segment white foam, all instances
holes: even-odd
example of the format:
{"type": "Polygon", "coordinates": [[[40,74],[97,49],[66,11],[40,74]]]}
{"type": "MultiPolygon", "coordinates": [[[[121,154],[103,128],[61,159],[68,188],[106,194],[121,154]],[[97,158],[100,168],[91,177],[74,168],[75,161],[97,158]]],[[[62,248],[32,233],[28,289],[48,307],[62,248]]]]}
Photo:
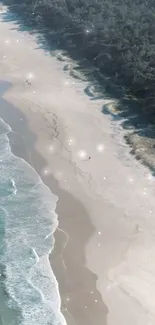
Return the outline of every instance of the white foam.
{"type": "MultiPolygon", "coordinates": [[[[6,275],[5,284],[8,302],[8,306],[12,308],[21,310],[21,316],[20,325],[66,324],[65,320],[60,310],[61,302],[58,288],[58,284],[51,268],[48,257],[54,245],[54,239],[53,234],[58,224],[55,212],[56,204],[58,198],[52,193],[48,187],[44,185],[40,177],[32,167],[22,159],[15,156],[11,151],[7,135],[12,129],[1,119],[1,124],[4,134],[1,133],[1,142],[5,141],[9,149],[7,152],[4,150],[1,166],[0,182],[8,185],[8,178],[14,191],[12,196],[6,195],[3,197],[2,208],[8,221],[5,224],[5,254],[1,256],[1,262],[6,268],[6,275]]],[[[16,324],[19,325],[19,319],[17,319],[16,324]]]]}
{"type": "Polygon", "coordinates": [[[14,195],[16,195],[17,191],[16,185],[14,179],[11,179],[11,183],[14,189],[13,194],[14,195]]]}

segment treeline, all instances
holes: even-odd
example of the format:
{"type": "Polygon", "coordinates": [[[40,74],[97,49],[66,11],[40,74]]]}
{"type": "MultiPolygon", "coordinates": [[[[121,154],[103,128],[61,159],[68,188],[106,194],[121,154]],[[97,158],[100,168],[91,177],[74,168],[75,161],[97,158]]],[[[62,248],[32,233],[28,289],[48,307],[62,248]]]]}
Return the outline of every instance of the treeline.
{"type": "Polygon", "coordinates": [[[3,3],[9,5],[10,9],[20,15],[28,23],[35,27],[37,26],[42,31],[45,29],[52,41],[55,39],[61,44],[65,43],[70,51],[80,53],[99,69],[101,73],[108,76],[116,84],[126,88],[128,93],[134,96],[139,100],[141,111],[154,115],[155,111],[155,0],[3,0],[3,3]]]}

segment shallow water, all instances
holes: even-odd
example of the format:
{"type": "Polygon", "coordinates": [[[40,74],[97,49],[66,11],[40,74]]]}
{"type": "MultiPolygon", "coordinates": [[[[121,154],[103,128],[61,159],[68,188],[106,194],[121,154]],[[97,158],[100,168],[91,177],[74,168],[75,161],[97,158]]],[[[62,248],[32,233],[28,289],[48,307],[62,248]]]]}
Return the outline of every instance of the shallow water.
{"type": "Polygon", "coordinates": [[[53,233],[57,225],[57,216],[55,213],[57,198],[43,183],[41,179],[34,169],[23,160],[12,153],[7,134],[11,131],[11,127],[0,118],[0,316],[0,325],[24,325],[43,324],[58,325],[66,323],[60,311],[60,299],[58,289],[58,285],[49,263],[48,256],[54,245],[54,240],[53,233]]]}

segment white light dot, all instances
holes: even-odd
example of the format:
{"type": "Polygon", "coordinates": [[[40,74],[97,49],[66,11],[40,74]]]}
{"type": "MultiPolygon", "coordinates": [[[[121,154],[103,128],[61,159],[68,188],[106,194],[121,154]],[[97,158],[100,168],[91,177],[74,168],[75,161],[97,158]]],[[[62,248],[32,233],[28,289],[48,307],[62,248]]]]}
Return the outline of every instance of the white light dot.
{"type": "Polygon", "coordinates": [[[8,44],[11,42],[8,40],[6,40],[5,43],[8,44]]]}
{"type": "Polygon", "coordinates": [[[152,174],[149,173],[147,176],[148,180],[152,180],[153,178],[152,174]]]}
{"type": "Polygon", "coordinates": [[[67,298],[67,302],[68,301],[71,299],[67,298]]]}
{"type": "Polygon", "coordinates": [[[99,230],[98,234],[101,235],[101,232],[99,230]]]}
{"type": "Polygon", "coordinates": [[[54,148],[55,150],[54,146],[51,145],[49,148],[49,150],[51,153],[54,152],[54,148]]]}
{"type": "Polygon", "coordinates": [[[34,95],[36,92],[37,91],[33,91],[34,95]]]}
{"type": "Polygon", "coordinates": [[[105,180],[106,180],[106,177],[102,178],[105,180]]]}
{"type": "Polygon", "coordinates": [[[100,151],[100,153],[104,151],[104,145],[102,144],[98,144],[96,148],[99,153],[100,151]]]}
{"type": "Polygon", "coordinates": [[[96,304],[98,301],[96,298],[95,300],[96,304]]]}
{"type": "Polygon", "coordinates": [[[152,210],[149,210],[149,213],[152,214],[152,210]]]}
{"type": "Polygon", "coordinates": [[[69,138],[67,141],[69,146],[71,146],[75,144],[75,139],[73,138],[69,138]]]}
{"type": "Polygon", "coordinates": [[[45,175],[48,175],[50,172],[50,170],[48,169],[44,169],[42,173],[45,175]]]}
{"type": "Polygon", "coordinates": [[[65,81],[66,86],[68,84],[70,83],[67,81],[65,81]]]}
{"type": "Polygon", "coordinates": [[[61,178],[62,180],[62,172],[61,171],[57,171],[55,174],[56,179],[60,180],[61,178]]]}
{"type": "Polygon", "coordinates": [[[5,59],[6,57],[4,54],[3,58],[5,59]]]}
{"type": "Polygon", "coordinates": [[[87,152],[84,150],[80,150],[78,153],[78,157],[82,159],[85,159],[87,156],[87,152]]]}
{"type": "Polygon", "coordinates": [[[17,38],[16,42],[19,43],[19,40],[17,38]]]}
{"type": "Polygon", "coordinates": [[[128,179],[130,183],[133,183],[133,178],[132,177],[128,177],[130,178],[128,179]]]}
{"type": "Polygon", "coordinates": [[[85,309],[87,309],[87,306],[85,306],[85,309]]]}
{"type": "Polygon", "coordinates": [[[51,144],[52,145],[47,146],[46,150],[51,154],[53,154],[55,151],[55,145],[51,144]]]}
{"type": "Polygon", "coordinates": [[[99,242],[98,244],[99,248],[101,245],[99,242]]]}
{"type": "Polygon", "coordinates": [[[27,74],[27,79],[31,79],[30,80],[34,79],[34,73],[31,72],[27,74]]]}
{"type": "Polygon", "coordinates": [[[95,292],[91,291],[91,295],[92,294],[95,292]]]}
{"type": "Polygon", "coordinates": [[[147,193],[147,188],[144,188],[143,193],[143,195],[146,195],[147,193]]]}

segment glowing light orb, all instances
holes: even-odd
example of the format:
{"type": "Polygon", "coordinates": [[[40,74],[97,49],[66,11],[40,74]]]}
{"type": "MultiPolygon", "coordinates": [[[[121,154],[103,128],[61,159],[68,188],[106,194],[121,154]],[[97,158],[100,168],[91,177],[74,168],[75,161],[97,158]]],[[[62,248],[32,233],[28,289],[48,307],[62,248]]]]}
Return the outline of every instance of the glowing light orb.
{"type": "Polygon", "coordinates": [[[144,188],[143,193],[143,195],[146,195],[147,194],[147,190],[148,189],[144,188]]]}
{"type": "Polygon", "coordinates": [[[36,92],[37,91],[33,91],[34,95],[36,92]]]}
{"type": "Polygon", "coordinates": [[[17,38],[16,43],[19,43],[19,40],[17,38]]]}
{"type": "Polygon", "coordinates": [[[130,183],[134,183],[132,182],[134,181],[132,177],[128,177],[130,178],[128,179],[130,183]]]}
{"type": "Polygon", "coordinates": [[[48,176],[50,174],[50,170],[47,166],[46,168],[42,170],[42,174],[45,176],[48,176]]]}
{"type": "Polygon", "coordinates": [[[99,153],[103,152],[104,150],[104,145],[102,144],[98,144],[96,148],[99,153]]]}
{"type": "Polygon", "coordinates": [[[73,138],[69,138],[67,141],[69,146],[71,146],[75,144],[75,139],[73,138]]]}
{"type": "Polygon", "coordinates": [[[98,234],[101,235],[101,232],[99,230],[98,234]]]}
{"type": "Polygon", "coordinates": [[[48,170],[44,170],[43,174],[44,172],[44,175],[47,175],[48,174],[48,170]]]}
{"type": "Polygon", "coordinates": [[[7,39],[5,42],[7,44],[11,43],[9,42],[11,41],[7,39]]]}
{"type": "Polygon", "coordinates": [[[28,73],[27,75],[27,79],[31,80],[35,78],[33,77],[35,77],[33,73],[28,73]]]}
{"type": "Polygon", "coordinates": [[[4,54],[3,58],[5,59],[6,57],[4,54]]]}
{"type": "Polygon", "coordinates": [[[148,181],[149,180],[152,180],[153,178],[152,174],[150,172],[147,176],[148,181]]]}
{"type": "Polygon", "coordinates": [[[86,159],[87,157],[87,152],[84,150],[80,150],[77,154],[80,159],[86,159]]]}
{"type": "Polygon", "coordinates": [[[52,152],[54,151],[54,146],[50,146],[49,150],[52,152]]]}

